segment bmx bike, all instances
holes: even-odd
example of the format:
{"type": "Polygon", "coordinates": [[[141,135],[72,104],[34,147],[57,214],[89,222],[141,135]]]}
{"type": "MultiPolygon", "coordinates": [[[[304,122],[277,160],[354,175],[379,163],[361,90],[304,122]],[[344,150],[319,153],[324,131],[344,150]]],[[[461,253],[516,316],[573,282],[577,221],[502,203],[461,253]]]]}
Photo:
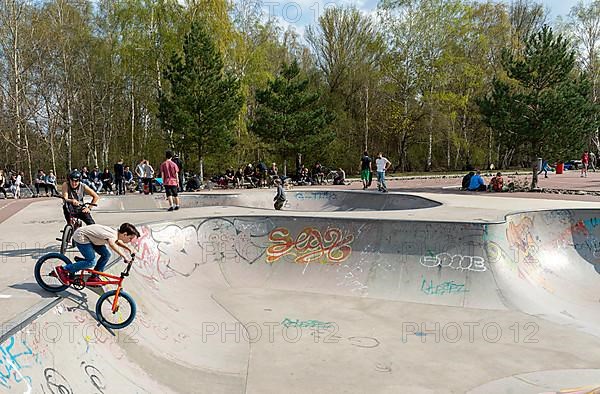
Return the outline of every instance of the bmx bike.
{"type": "MultiPolygon", "coordinates": [[[[131,260],[127,263],[125,268],[118,276],[91,269],[83,269],[65,284],[57,277],[55,267],[72,264],[71,260],[65,255],[58,253],[50,253],[41,257],[35,264],[34,273],[36,281],[44,290],[55,293],[63,291],[70,287],[79,290],[89,287],[101,287],[107,285],[117,285],[116,289],[104,292],[97,301],[95,310],[98,321],[105,326],[112,329],[122,329],[131,324],[135,318],[137,309],[135,301],[129,294],[122,290],[124,278],[128,276],[135,258],[135,254],[131,254],[131,260]],[[89,276],[93,274],[98,275],[97,279],[89,276]]],[[[75,257],[75,261],[82,261],[82,257],[75,257]]]]}
{"type": "MultiPolygon", "coordinates": [[[[76,217],[74,211],[73,213],[71,209],[67,208],[69,212],[69,218],[68,222],[61,231],[62,235],[61,238],[56,238],[56,240],[61,242],[60,253],[64,255],[69,247],[69,245],[74,248],[74,244],[72,240],[72,236],[75,230],[83,226],[82,220],[76,217]]],[[[89,203],[84,203],[80,205],[81,206],[74,208],[79,210],[91,206],[97,206],[97,204],[89,203]]]]}

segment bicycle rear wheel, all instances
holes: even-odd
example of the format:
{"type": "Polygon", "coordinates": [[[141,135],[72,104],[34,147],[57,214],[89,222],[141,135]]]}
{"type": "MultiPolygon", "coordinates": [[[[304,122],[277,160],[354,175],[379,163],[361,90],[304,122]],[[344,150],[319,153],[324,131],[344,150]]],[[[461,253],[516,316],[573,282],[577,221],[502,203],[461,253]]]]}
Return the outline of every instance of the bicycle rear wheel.
{"type": "Polygon", "coordinates": [[[57,266],[61,266],[72,263],[67,257],[58,253],[51,253],[43,256],[37,261],[34,270],[34,275],[37,282],[44,290],[51,292],[58,292],[63,291],[69,287],[61,282],[60,279],[52,274],[57,266]]]}
{"type": "Polygon", "coordinates": [[[70,224],[66,224],[64,228],[62,234],[61,242],[60,251],[61,254],[65,254],[71,242],[73,232],[73,228],[70,224]]]}
{"type": "Polygon", "coordinates": [[[96,306],[96,315],[100,323],[109,328],[116,329],[126,328],[134,319],[136,314],[136,305],[134,299],[127,293],[122,290],[119,294],[117,310],[113,313],[112,307],[116,294],[116,290],[110,290],[102,295],[98,300],[96,306]]]}

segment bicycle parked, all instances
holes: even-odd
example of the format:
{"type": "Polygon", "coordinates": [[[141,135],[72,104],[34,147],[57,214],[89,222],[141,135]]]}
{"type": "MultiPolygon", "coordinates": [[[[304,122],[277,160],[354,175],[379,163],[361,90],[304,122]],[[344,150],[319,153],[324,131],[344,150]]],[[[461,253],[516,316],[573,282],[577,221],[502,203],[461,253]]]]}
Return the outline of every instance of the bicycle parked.
{"type": "MultiPolygon", "coordinates": [[[[97,301],[95,310],[98,321],[105,326],[112,329],[122,329],[131,324],[135,318],[137,309],[135,301],[129,294],[122,290],[124,278],[128,277],[136,255],[131,253],[131,260],[126,263],[126,267],[118,276],[91,269],[84,269],[76,273],[74,277],[63,284],[56,274],[56,267],[72,264],[71,260],[62,253],[50,253],[41,257],[37,262],[34,269],[35,278],[40,287],[49,292],[56,293],[63,291],[70,287],[78,290],[82,290],[87,287],[101,287],[107,285],[117,285],[116,289],[103,293],[97,301]],[[98,277],[108,278],[103,280],[98,277]]],[[[80,257],[75,257],[75,261],[84,260],[80,257]]]]}

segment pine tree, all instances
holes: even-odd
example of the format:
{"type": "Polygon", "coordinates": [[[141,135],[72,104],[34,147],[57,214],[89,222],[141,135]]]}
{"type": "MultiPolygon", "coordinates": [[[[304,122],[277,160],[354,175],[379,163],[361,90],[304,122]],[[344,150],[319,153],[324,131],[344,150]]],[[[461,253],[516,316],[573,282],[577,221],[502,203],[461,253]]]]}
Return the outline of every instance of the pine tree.
{"type": "Polygon", "coordinates": [[[160,118],[164,129],[171,133],[176,148],[189,152],[193,147],[196,151],[201,173],[203,157],[207,155],[221,153],[232,145],[233,141],[232,131],[241,108],[242,98],[239,92],[239,81],[225,72],[222,57],[208,33],[201,24],[196,22],[192,24],[190,32],[185,37],[182,55],[174,53],[165,73],[165,78],[170,84],[160,95],[160,118]]]}
{"type": "Polygon", "coordinates": [[[284,159],[290,158],[298,153],[310,157],[312,152],[320,151],[333,140],[334,134],[328,127],[333,120],[333,115],[324,106],[319,103],[320,93],[310,91],[308,78],[301,76],[300,67],[295,59],[289,64],[283,64],[279,73],[275,79],[269,82],[266,88],[256,93],[257,106],[255,119],[250,128],[266,142],[274,144],[280,156],[284,159]]]}
{"type": "MultiPolygon", "coordinates": [[[[529,145],[533,160],[539,157],[562,159],[564,155],[581,149],[588,136],[597,126],[598,106],[589,99],[590,85],[583,76],[574,76],[575,52],[561,35],[555,36],[551,28],[545,26],[527,40],[525,52],[520,58],[506,50],[503,55],[503,65],[509,80],[495,79],[492,94],[480,102],[480,108],[486,123],[507,137],[507,143],[529,145]]],[[[537,167],[534,163],[531,189],[537,188],[537,167]]]]}

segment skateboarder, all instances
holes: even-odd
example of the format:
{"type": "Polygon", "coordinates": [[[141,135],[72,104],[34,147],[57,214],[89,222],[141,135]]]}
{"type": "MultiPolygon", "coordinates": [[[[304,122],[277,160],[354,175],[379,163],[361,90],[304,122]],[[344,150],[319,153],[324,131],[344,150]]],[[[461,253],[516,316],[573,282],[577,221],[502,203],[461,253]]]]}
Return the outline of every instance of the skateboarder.
{"type": "Polygon", "coordinates": [[[274,182],[274,183],[277,188],[277,193],[273,200],[274,202],[274,208],[277,210],[281,210],[286,200],[286,197],[284,189],[281,183],[281,179],[275,177],[274,182]]]}

